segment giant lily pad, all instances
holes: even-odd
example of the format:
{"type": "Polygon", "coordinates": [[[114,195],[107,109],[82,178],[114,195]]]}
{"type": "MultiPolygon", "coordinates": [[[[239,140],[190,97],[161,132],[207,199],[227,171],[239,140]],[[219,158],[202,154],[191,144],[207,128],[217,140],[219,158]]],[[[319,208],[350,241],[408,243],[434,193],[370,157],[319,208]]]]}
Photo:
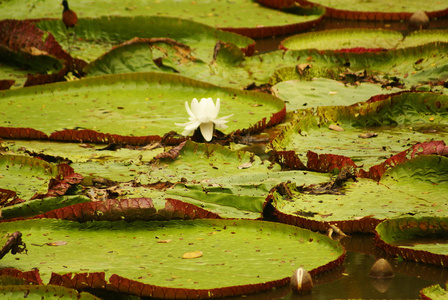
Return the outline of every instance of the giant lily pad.
{"type": "Polygon", "coordinates": [[[328,175],[324,174],[296,172],[282,172],[279,164],[273,164],[266,160],[262,160],[258,157],[248,152],[240,151],[232,151],[219,145],[197,144],[188,141],[180,152],[177,159],[164,159],[152,164],[149,172],[143,173],[139,178],[139,183],[169,181],[177,184],[175,188],[166,190],[167,196],[208,208],[223,217],[259,218],[263,208],[263,203],[270,189],[277,184],[288,179],[301,184],[305,182],[310,183],[316,183],[327,179],[328,175]]]}
{"type": "Polygon", "coordinates": [[[229,123],[229,131],[251,127],[262,129],[280,122],[285,115],[284,104],[280,99],[267,95],[263,95],[219,87],[178,76],[158,73],[137,73],[133,74],[123,74],[92,78],[66,83],[58,83],[37,87],[31,87],[26,89],[5,91],[1,93],[2,101],[0,105],[3,117],[2,137],[14,138],[14,128],[28,127],[43,133],[43,137],[52,133],[51,139],[60,139],[68,141],[81,141],[118,142],[124,138],[138,140],[138,136],[143,136],[142,141],[136,143],[148,144],[150,140],[148,135],[160,135],[172,131],[175,122],[180,122],[188,118],[183,104],[193,98],[212,97],[221,99],[221,115],[234,114],[229,123]],[[62,131],[68,129],[88,129],[88,131],[76,130],[62,131]]]}
{"type": "Polygon", "coordinates": [[[122,221],[112,222],[77,223],[69,221],[45,219],[4,223],[0,225],[3,234],[15,230],[20,230],[26,238],[29,255],[21,255],[17,261],[12,255],[7,256],[1,261],[1,265],[23,270],[38,268],[43,281],[58,284],[111,289],[141,296],[161,298],[189,298],[194,297],[207,298],[240,295],[274,288],[288,283],[293,269],[303,267],[315,274],[339,265],[344,257],[344,250],[339,244],[322,235],[303,229],[281,224],[265,222],[233,220],[207,220],[156,222],[143,222],[137,221],[131,224],[122,221]],[[71,283],[71,273],[89,273],[76,275],[71,283]],[[226,277],[225,281],[216,279],[226,277]]]}
{"type": "Polygon", "coordinates": [[[377,245],[385,250],[388,254],[419,262],[427,263],[444,266],[448,265],[448,253],[446,245],[446,239],[448,235],[448,219],[445,217],[412,217],[393,219],[387,220],[379,224],[375,230],[377,245]]]}
{"type": "Polygon", "coordinates": [[[38,141],[14,140],[4,140],[2,145],[14,153],[19,154],[27,154],[39,157],[50,159],[70,162],[71,167],[78,173],[83,174],[86,178],[102,177],[112,181],[121,182],[125,182],[133,180],[141,173],[146,173],[148,168],[146,164],[163,151],[162,147],[156,144],[151,145],[147,148],[123,147],[117,147],[117,149],[109,148],[103,145],[38,141]]]}
{"type": "Polygon", "coordinates": [[[423,289],[420,292],[420,296],[422,299],[441,300],[446,299],[448,296],[448,291],[444,288],[437,284],[438,285],[433,285],[423,289]]]}
{"type": "Polygon", "coordinates": [[[368,76],[377,76],[384,85],[393,82],[403,85],[404,87],[425,84],[430,82],[435,83],[448,77],[447,67],[448,59],[445,55],[448,44],[441,42],[435,42],[419,46],[403,48],[395,50],[357,53],[334,51],[304,50],[276,51],[254,57],[246,58],[246,67],[250,66],[258,80],[275,84],[281,81],[296,79],[309,79],[313,77],[323,77],[333,79],[339,79],[341,73],[348,71],[354,73],[366,71],[368,76]],[[297,67],[303,64],[312,65],[308,72],[298,72],[297,67]]]}
{"type": "Polygon", "coordinates": [[[447,216],[447,182],[443,179],[448,170],[448,158],[436,155],[426,155],[409,160],[390,169],[384,174],[379,183],[370,179],[359,178],[355,181],[349,179],[338,186],[335,181],[314,185],[297,186],[289,184],[276,187],[266,202],[274,207],[273,215],[280,221],[317,230],[326,230],[330,225],[335,224],[345,232],[359,231],[364,232],[372,232],[375,226],[382,220],[409,215],[418,216],[433,215],[435,211],[440,216],[447,216]]]}
{"type": "MultiPolygon", "coordinates": [[[[76,172],[84,176],[83,185],[90,186],[105,179],[110,181],[110,189],[96,192],[94,188],[87,193],[91,199],[96,201],[106,199],[110,196],[122,198],[137,197],[148,197],[161,200],[167,197],[184,201],[207,209],[227,218],[260,218],[264,201],[270,189],[281,182],[291,180],[299,184],[310,184],[328,180],[329,174],[297,171],[281,171],[280,165],[264,160],[248,152],[231,150],[219,145],[188,143],[179,151],[177,158],[154,159],[155,155],[161,152],[161,148],[151,150],[122,148],[115,150],[104,150],[104,146],[40,141],[29,141],[13,140],[5,141],[1,144],[15,153],[24,153],[42,157],[69,161],[76,172]],[[161,186],[165,191],[156,191],[151,187],[161,186]]],[[[54,201],[33,201],[4,210],[4,218],[33,215],[59,207],[87,201],[84,197],[75,196],[54,201]]]]}
{"type": "Polygon", "coordinates": [[[399,47],[411,47],[419,45],[421,45],[423,41],[425,43],[444,42],[448,42],[447,38],[448,40],[447,30],[419,30],[413,32],[406,36],[406,37],[403,42],[399,47]]]}
{"type": "Polygon", "coordinates": [[[93,202],[76,204],[53,210],[37,216],[34,218],[51,218],[75,221],[79,222],[96,221],[116,221],[123,220],[130,222],[138,220],[151,221],[183,220],[204,219],[221,219],[218,215],[196,206],[173,199],[161,200],[163,199],[139,198],[132,198],[130,199],[110,199],[103,201],[97,201],[93,202]]]}
{"type": "Polygon", "coordinates": [[[13,190],[15,190],[19,197],[23,199],[29,199],[38,194],[44,195],[48,192],[48,188],[50,184],[51,179],[56,177],[58,174],[56,166],[46,162],[28,157],[12,155],[2,155],[0,158],[2,168],[1,184],[2,188],[13,190]]]}
{"type": "Polygon", "coordinates": [[[332,50],[342,49],[359,48],[387,49],[396,48],[403,38],[402,34],[397,31],[378,29],[335,29],[325,31],[305,33],[289,37],[281,42],[281,46],[286,49],[296,50],[307,49],[332,50]]]}
{"type": "Polygon", "coordinates": [[[413,32],[409,35],[403,36],[401,32],[381,29],[333,29],[317,32],[309,32],[296,35],[287,38],[281,42],[281,47],[285,49],[296,50],[310,49],[329,50],[339,50],[343,49],[349,51],[367,51],[393,49],[420,46],[428,43],[439,42],[448,42],[447,30],[421,30],[413,32]]]}
{"type": "MultiPolygon", "coordinates": [[[[234,2],[220,1],[216,2],[198,1],[181,5],[174,0],[146,3],[138,1],[128,1],[125,6],[111,6],[109,2],[104,0],[96,1],[93,7],[89,1],[82,0],[70,4],[70,8],[77,12],[81,18],[102,16],[106,15],[111,16],[149,16],[156,15],[190,19],[219,28],[224,28],[256,37],[284,34],[307,28],[318,22],[323,14],[324,10],[317,8],[308,8],[300,9],[294,14],[270,9],[250,0],[238,0],[234,2]]],[[[1,3],[0,8],[0,19],[11,18],[19,19],[30,18],[60,18],[62,8],[56,3],[46,0],[32,5],[23,0],[18,1],[1,3]]]]}
{"type": "MultiPolygon", "coordinates": [[[[232,43],[236,45],[249,54],[253,52],[254,41],[249,38],[241,36],[235,33],[225,32],[206,25],[189,20],[170,17],[158,16],[139,16],[135,17],[113,16],[96,18],[80,19],[75,29],[77,39],[76,46],[71,52],[72,56],[81,57],[89,61],[91,61],[108,51],[114,46],[123,43],[136,37],[143,38],[164,38],[168,37],[178,42],[185,44],[194,49],[194,55],[206,61],[211,61],[213,56],[213,48],[217,41],[232,43]]],[[[51,32],[62,45],[66,45],[67,33],[61,20],[43,20],[38,23],[38,27],[44,30],[51,32]]]]}
{"type": "MultiPolygon", "coordinates": [[[[189,46],[179,43],[174,40],[165,38],[160,38],[146,39],[136,38],[114,48],[90,63],[86,69],[88,76],[94,76],[123,73],[155,71],[173,73],[179,73],[184,76],[191,77],[197,79],[204,79],[211,74],[210,66],[202,60],[194,56],[195,54],[189,46]]],[[[208,52],[207,56],[212,55],[213,46],[203,49],[208,52]]],[[[212,79],[206,81],[212,83],[212,79]]],[[[213,59],[211,56],[208,61],[213,59]]],[[[239,50],[242,56],[241,50],[239,50]]]]}
{"type": "Polygon", "coordinates": [[[321,106],[333,106],[350,105],[367,100],[371,97],[380,94],[397,92],[401,90],[395,88],[389,90],[382,88],[379,84],[364,82],[357,85],[348,85],[335,80],[324,78],[315,78],[310,81],[294,80],[283,81],[273,86],[272,88],[274,95],[284,100],[288,111],[292,111],[305,108],[321,106]]]}
{"type": "MultiPolygon", "coordinates": [[[[26,156],[14,155],[0,155],[0,167],[1,173],[0,180],[2,188],[14,191],[14,196],[24,200],[60,195],[63,195],[70,186],[70,184],[75,184],[80,182],[82,178],[79,174],[74,173],[72,168],[64,164],[56,165],[41,160],[26,156]]],[[[5,206],[4,202],[1,206],[5,206]]]]}
{"type": "Polygon", "coordinates": [[[74,289],[71,289],[59,286],[51,285],[7,285],[5,286],[0,286],[0,296],[5,297],[10,300],[17,299],[22,299],[26,298],[33,299],[38,299],[38,297],[42,299],[62,299],[85,300],[100,300],[100,298],[94,296],[86,292],[79,292],[74,289]]]}
{"type": "Polygon", "coordinates": [[[381,101],[355,104],[347,107],[321,107],[314,111],[298,111],[297,120],[275,140],[272,143],[274,150],[295,150],[301,160],[305,160],[305,155],[309,150],[319,154],[324,153],[342,155],[350,158],[360,167],[368,168],[377,164],[386,158],[404,150],[419,142],[424,142],[434,139],[444,139],[446,135],[447,113],[446,114],[447,97],[442,95],[427,93],[402,93],[397,95],[393,95],[381,101]]]}
{"type": "MultiPolygon", "coordinates": [[[[426,11],[429,17],[433,18],[443,16],[448,14],[446,4],[442,1],[432,3],[429,11],[426,4],[417,0],[407,0],[405,5],[401,2],[390,2],[386,0],[374,1],[360,1],[356,0],[352,1],[342,0],[306,0],[303,2],[323,5],[326,9],[326,15],[330,17],[344,19],[379,21],[386,20],[396,20],[396,21],[409,19],[412,14],[417,11],[426,11]]],[[[289,0],[285,0],[285,2],[292,2],[289,0]]]]}
{"type": "Polygon", "coordinates": [[[195,53],[201,49],[192,49],[187,45],[179,43],[174,40],[165,38],[160,38],[146,39],[136,38],[132,40],[114,48],[90,63],[86,68],[87,76],[94,76],[123,73],[156,71],[160,72],[177,73],[183,76],[222,86],[226,86],[239,88],[251,84],[250,71],[243,68],[244,62],[244,54],[237,46],[232,43],[227,43],[218,41],[215,46],[203,49],[206,54],[202,55],[203,59],[195,57],[195,53]],[[205,56],[213,56],[208,59],[205,56]],[[235,80],[237,76],[240,80],[235,80]]]}
{"type": "Polygon", "coordinates": [[[79,195],[68,195],[64,196],[54,197],[49,197],[42,199],[35,199],[23,202],[18,203],[13,205],[2,208],[1,213],[1,219],[9,219],[21,217],[28,217],[37,215],[60,208],[67,206],[91,201],[88,197],[79,195]]]}
{"type": "Polygon", "coordinates": [[[14,86],[28,86],[64,80],[64,77],[67,72],[73,72],[79,76],[83,74],[82,69],[86,64],[85,60],[73,59],[69,54],[65,52],[52,35],[37,28],[34,23],[28,21],[8,20],[1,20],[0,25],[1,32],[0,39],[0,58],[2,62],[0,74],[0,78],[9,80],[18,79],[14,86]],[[23,82],[25,76],[27,79],[23,82]]]}

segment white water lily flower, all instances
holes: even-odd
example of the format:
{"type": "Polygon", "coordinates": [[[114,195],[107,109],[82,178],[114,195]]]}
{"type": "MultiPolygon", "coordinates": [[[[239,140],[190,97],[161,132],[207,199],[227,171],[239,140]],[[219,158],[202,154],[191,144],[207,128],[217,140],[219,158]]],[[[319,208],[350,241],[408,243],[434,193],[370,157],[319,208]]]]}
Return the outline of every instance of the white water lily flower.
{"type": "Polygon", "coordinates": [[[188,101],[185,102],[185,106],[186,110],[189,115],[189,122],[185,123],[175,123],[176,125],[185,127],[185,131],[181,134],[185,136],[191,134],[199,127],[202,135],[206,141],[211,141],[213,134],[215,125],[218,128],[224,129],[228,127],[228,126],[224,124],[228,122],[227,118],[233,116],[233,114],[221,118],[217,118],[220,108],[220,100],[218,97],[215,105],[212,98],[202,98],[200,102],[195,98],[191,101],[191,110],[188,105],[188,101]]]}

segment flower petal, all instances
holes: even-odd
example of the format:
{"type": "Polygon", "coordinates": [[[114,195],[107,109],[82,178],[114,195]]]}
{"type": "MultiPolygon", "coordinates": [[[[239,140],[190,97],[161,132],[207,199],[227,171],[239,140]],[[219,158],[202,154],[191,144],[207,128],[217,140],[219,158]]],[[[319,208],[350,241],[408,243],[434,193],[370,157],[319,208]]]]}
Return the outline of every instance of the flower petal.
{"type": "Polygon", "coordinates": [[[184,130],[182,133],[183,136],[188,136],[195,131],[193,130],[184,130]]]}
{"type": "Polygon", "coordinates": [[[194,98],[191,103],[191,107],[192,117],[194,116],[195,119],[198,119],[200,117],[201,113],[202,110],[198,101],[196,98],[194,98]]]}
{"type": "Polygon", "coordinates": [[[202,98],[199,104],[199,105],[201,109],[200,115],[197,116],[198,118],[202,123],[206,123],[210,122],[213,117],[214,109],[215,111],[215,106],[212,98],[202,98]]]}
{"type": "Polygon", "coordinates": [[[225,120],[233,116],[233,114],[230,115],[218,118],[215,118],[211,120],[216,123],[228,122],[228,120],[225,120]]]}
{"type": "Polygon", "coordinates": [[[223,125],[229,121],[225,119],[227,119],[228,118],[232,116],[234,116],[232,115],[234,114],[223,117],[215,119],[212,119],[212,122],[217,126],[215,127],[224,129],[228,127],[227,125],[223,125]]]}
{"type": "Polygon", "coordinates": [[[214,126],[213,122],[208,122],[206,123],[201,123],[200,127],[201,133],[206,141],[211,141],[211,140],[213,137],[213,132],[214,126]]]}
{"type": "Polygon", "coordinates": [[[189,122],[183,123],[174,123],[178,126],[183,126],[185,130],[181,135],[188,135],[190,134],[199,127],[203,136],[206,141],[211,141],[213,137],[214,127],[226,129],[228,126],[224,124],[228,122],[226,119],[230,118],[234,114],[219,118],[218,119],[218,115],[220,110],[220,100],[218,97],[215,104],[212,98],[202,98],[199,102],[196,97],[192,99],[190,107],[187,100],[185,103],[185,107],[187,112],[189,116],[189,122]]]}
{"type": "Polygon", "coordinates": [[[211,117],[213,119],[217,118],[218,115],[220,110],[220,98],[217,98],[216,105],[214,108],[214,111],[211,117]]]}
{"type": "Polygon", "coordinates": [[[224,129],[228,128],[228,126],[224,124],[216,124],[216,128],[224,129]]]}
{"type": "Polygon", "coordinates": [[[196,121],[193,121],[186,123],[185,128],[187,130],[194,130],[200,126],[201,124],[202,123],[198,120],[194,120],[196,121]]]}
{"type": "Polygon", "coordinates": [[[188,100],[187,102],[186,100],[185,105],[186,110],[190,117],[189,116],[190,122],[192,119],[196,119],[196,117],[194,113],[190,109],[188,105],[188,100]]]}

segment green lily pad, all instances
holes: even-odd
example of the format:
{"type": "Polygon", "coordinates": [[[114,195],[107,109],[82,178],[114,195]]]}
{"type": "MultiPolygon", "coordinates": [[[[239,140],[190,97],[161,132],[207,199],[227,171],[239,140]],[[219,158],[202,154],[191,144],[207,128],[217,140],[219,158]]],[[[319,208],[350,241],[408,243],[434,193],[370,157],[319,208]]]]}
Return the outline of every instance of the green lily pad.
{"type": "MultiPolygon", "coordinates": [[[[175,292],[176,299],[185,298],[190,292],[199,297],[211,297],[232,296],[269,289],[289,283],[291,272],[298,267],[303,267],[315,274],[329,269],[342,263],[345,254],[341,245],[325,236],[303,229],[286,225],[257,221],[229,220],[209,220],[154,222],[98,222],[78,223],[69,221],[46,219],[35,220],[19,221],[0,224],[2,234],[15,230],[20,230],[26,238],[28,254],[19,256],[17,261],[11,254],[0,261],[1,265],[23,270],[38,268],[43,281],[54,284],[59,275],[54,274],[50,280],[51,273],[89,273],[93,275],[104,271],[102,288],[123,291],[140,296],[146,296],[159,298],[166,297],[175,292]],[[187,259],[187,253],[197,253],[196,258],[187,259]],[[216,276],[228,278],[224,281],[216,280],[216,276]],[[110,277],[109,284],[105,285],[104,278],[110,277]],[[131,284],[142,288],[129,289],[131,284]]],[[[90,285],[95,285],[96,281],[90,281],[90,285]]]]}
{"type": "Polygon", "coordinates": [[[221,219],[218,215],[196,206],[173,199],[147,198],[130,198],[126,199],[108,199],[104,201],[95,201],[87,203],[76,204],[53,210],[35,217],[36,218],[51,218],[81,222],[96,221],[118,221],[123,220],[130,222],[139,220],[148,221],[188,220],[201,219],[221,219]]]}
{"type": "Polygon", "coordinates": [[[343,0],[306,0],[305,2],[322,5],[326,8],[326,15],[333,18],[376,21],[389,20],[407,20],[415,11],[425,11],[430,18],[445,16],[448,12],[445,2],[441,1],[432,3],[429,11],[427,4],[417,0],[407,0],[405,5],[400,2],[390,2],[386,0],[372,1],[361,1],[355,0],[351,1],[343,0]]]}
{"type": "Polygon", "coordinates": [[[2,208],[1,213],[1,219],[3,220],[21,217],[28,217],[37,215],[63,207],[67,206],[91,201],[88,197],[80,195],[68,195],[70,196],[51,197],[40,199],[35,199],[15,204],[14,205],[2,208]]]}
{"type": "MultiPolygon", "coordinates": [[[[222,31],[210,26],[190,20],[161,16],[139,16],[133,17],[115,16],[95,18],[80,19],[74,30],[77,38],[76,42],[71,51],[71,55],[88,61],[92,61],[107,52],[113,47],[137,37],[142,38],[163,38],[168,37],[176,41],[189,46],[194,51],[193,55],[205,61],[211,61],[213,56],[213,48],[217,41],[227,42],[232,43],[245,50],[249,54],[253,52],[254,41],[252,39],[233,33],[222,31]]],[[[63,24],[60,20],[43,20],[36,24],[41,29],[52,33],[62,46],[66,46],[67,42],[67,32],[63,24]]]]}
{"type": "Polygon", "coordinates": [[[339,188],[326,183],[317,185],[297,186],[289,183],[287,190],[283,185],[276,188],[267,200],[275,210],[274,214],[280,221],[309,228],[315,230],[326,230],[330,224],[335,224],[345,232],[359,231],[364,232],[372,232],[374,228],[381,220],[411,215],[416,216],[423,216],[434,215],[434,211],[440,216],[444,216],[448,213],[446,209],[447,203],[446,195],[448,186],[443,178],[448,171],[448,158],[435,155],[423,155],[398,165],[386,171],[379,183],[370,179],[360,178],[356,181],[348,180],[339,188]]]}
{"type": "MultiPolygon", "coordinates": [[[[142,198],[150,198],[153,202],[156,208],[163,211],[168,203],[175,202],[177,201],[189,205],[200,210],[206,210],[221,218],[230,218],[259,219],[261,215],[259,211],[253,212],[239,209],[236,207],[244,205],[238,202],[240,201],[230,201],[230,198],[235,198],[227,195],[228,201],[222,205],[223,204],[211,202],[217,197],[212,197],[203,201],[205,197],[204,192],[195,198],[194,191],[184,192],[181,185],[166,189],[165,191],[153,188],[147,185],[139,186],[131,186],[128,184],[120,184],[112,191],[119,194],[117,199],[142,198]],[[187,196],[181,196],[183,192],[187,196]],[[183,190],[180,192],[177,190],[183,190]]],[[[170,218],[163,219],[161,215],[161,220],[165,220],[170,218]]]]}
{"type": "Polygon", "coordinates": [[[250,152],[240,151],[233,151],[221,145],[213,144],[195,143],[188,140],[184,147],[180,150],[179,155],[175,160],[171,159],[162,159],[153,163],[150,170],[147,174],[147,178],[141,178],[141,182],[149,182],[166,181],[177,182],[184,181],[195,182],[208,181],[215,178],[223,176],[240,176],[249,172],[256,173],[275,171],[280,171],[280,166],[276,164],[272,164],[268,161],[264,161],[250,152]]]}
{"type": "Polygon", "coordinates": [[[12,155],[0,155],[0,168],[1,172],[0,181],[1,188],[12,190],[16,192],[18,197],[22,199],[30,199],[36,195],[45,195],[48,191],[51,180],[57,177],[58,173],[57,166],[38,159],[24,156],[12,155]]]}
{"type": "Polygon", "coordinates": [[[101,177],[112,181],[121,182],[127,182],[135,179],[141,173],[146,173],[148,168],[146,164],[150,162],[155,156],[163,152],[163,148],[154,144],[155,149],[139,148],[135,149],[126,147],[108,150],[104,145],[52,142],[44,141],[5,140],[2,144],[3,147],[7,147],[11,152],[18,154],[30,153],[34,155],[46,157],[50,156],[57,160],[67,161],[71,162],[71,166],[75,171],[89,178],[96,177],[101,177]]]}
{"type": "Polygon", "coordinates": [[[23,21],[7,19],[0,21],[0,27],[3,33],[0,39],[1,50],[0,55],[2,62],[0,66],[0,79],[14,81],[11,86],[3,86],[2,89],[7,89],[11,87],[29,86],[42,84],[64,80],[64,76],[69,72],[73,72],[78,76],[82,76],[82,69],[87,63],[79,59],[74,59],[66,52],[62,48],[55,39],[54,36],[37,28],[35,24],[29,21],[23,21]]]}
{"type": "MultiPolygon", "coordinates": [[[[66,141],[75,140],[111,142],[117,137],[159,135],[172,131],[175,122],[180,122],[187,119],[184,103],[194,98],[210,97],[221,98],[221,115],[234,114],[229,123],[228,132],[257,125],[266,126],[266,119],[280,112],[284,112],[284,102],[275,97],[220,87],[178,76],[158,73],[135,73],[92,78],[66,83],[58,83],[18,90],[3,91],[0,95],[3,100],[0,104],[2,110],[3,130],[16,127],[29,127],[49,135],[51,133],[66,141]],[[63,129],[87,129],[93,130],[100,134],[100,138],[88,136],[76,138],[77,130],[64,134],[63,129]],[[118,121],[121,126],[116,126],[118,121]]],[[[274,122],[269,120],[271,126],[281,121],[282,117],[274,122]]],[[[5,137],[14,138],[6,131],[5,137]]],[[[145,138],[144,143],[148,142],[145,138]]]]}
{"type": "Polygon", "coordinates": [[[403,37],[402,32],[382,29],[333,29],[316,32],[309,32],[296,35],[287,38],[281,42],[281,47],[292,50],[316,49],[321,50],[333,50],[348,49],[366,51],[376,49],[395,49],[420,46],[425,44],[439,42],[448,42],[447,30],[421,30],[415,31],[403,37]]]}
{"type": "Polygon", "coordinates": [[[99,300],[101,299],[89,293],[85,292],[79,292],[74,289],[70,289],[65,287],[52,285],[7,285],[5,286],[0,286],[0,296],[10,300],[17,299],[22,299],[26,298],[33,299],[62,299],[85,300],[99,300]]]}
{"type": "MultiPolygon", "coordinates": [[[[308,28],[319,21],[325,11],[319,8],[297,8],[294,14],[270,9],[250,0],[239,0],[231,2],[225,1],[212,2],[204,1],[196,1],[187,5],[178,5],[179,3],[173,0],[167,1],[153,1],[149,3],[143,3],[139,1],[129,1],[125,5],[111,6],[109,1],[102,0],[96,1],[93,7],[90,1],[82,0],[70,3],[70,8],[78,13],[78,18],[83,18],[103,16],[165,16],[189,19],[219,28],[227,28],[234,31],[238,30],[252,36],[269,36],[289,33],[301,28],[306,24],[308,28]]],[[[21,19],[61,18],[62,8],[59,4],[46,0],[33,4],[20,0],[0,3],[0,19],[12,18],[21,19]]]]}
{"type": "Polygon", "coordinates": [[[195,57],[196,49],[191,48],[187,45],[178,43],[174,40],[161,38],[156,38],[152,39],[134,39],[124,44],[114,48],[97,59],[91,62],[89,66],[85,69],[88,76],[96,76],[112,74],[154,71],[172,73],[177,73],[183,76],[222,86],[226,86],[238,88],[251,84],[250,71],[242,68],[244,64],[244,53],[235,45],[231,43],[217,42],[214,47],[204,48],[207,53],[207,56],[213,54],[213,58],[207,59],[202,59],[195,57]],[[237,76],[241,80],[234,80],[237,76]]]}
{"type": "Polygon", "coordinates": [[[377,84],[364,82],[357,85],[348,85],[338,81],[325,78],[314,78],[310,81],[292,80],[280,82],[272,87],[274,95],[285,101],[286,105],[288,111],[292,111],[305,108],[323,106],[350,105],[367,100],[371,97],[380,94],[396,93],[400,89],[395,89],[386,90],[377,84]]]}
{"type": "Polygon", "coordinates": [[[444,287],[443,289],[440,285],[436,284],[425,288],[420,291],[420,295],[422,299],[441,300],[446,299],[448,296],[448,292],[444,287]]]}
{"type": "MultiPolygon", "coordinates": [[[[172,73],[178,73],[184,76],[199,79],[206,78],[206,75],[210,76],[211,71],[209,65],[202,60],[195,57],[191,48],[184,44],[179,43],[174,40],[164,38],[144,39],[138,39],[136,38],[122,45],[116,47],[111,50],[90,63],[86,70],[89,77],[93,76],[137,72],[145,72],[154,71],[172,73]]],[[[206,49],[208,54],[212,54],[212,46],[206,49]]],[[[212,79],[206,81],[212,83],[212,79]]],[[[243,55],[240,49],[237,50],[243,55]]]]}
{"type": "Polygon", "coordinates": [[[229,176],[221,176],[204,180],[200,183],[178,184],[173,188],[166,190],[167,196],[200,206],[215,212],[224,218],[236,218],[255,219],[260,218],[263,210],[263,204],[272,187],[281,182],[290,180],[298,184],[314,184],[327,179],[329,175],[325,174],[299,171],[285,171],[283,172],[254,172],[249,174],[245,174],[229,176]]]}
{"type": "Polygon", "coordinates": [[[406,36],[401,45],[399,45],[400,48],[409,47],[413,47],[427,43],[444,42],[448,42],[448,30],[419,30],[412,32],[406,36]]]}
{"type": "Polygon", "coordinates": [[[448,58],[445,54],[448,47],[447,43],[435,42],[419,46],[403,48],[395,50],[357,53],[325,50],[327,51],[320,51],[313,49],[302,50],[276,51],[253,57],[246,58],[245,68],[250,68],[254,79],[258,82],[275,84],[282,81],[297,79],[310,79],[314,77],[328,78],[338,80],[341,74],[348,71],[354,73],[366,71],[368,76],[375,77],[383,85],[401,84],[406,88],[415,85],[421,85],[431,82],[435,84],[448,78],[447,66],[448,58]],[[305,64],[312,65],[308,72],[298,72],[296,67],[305,64]]]}
{"type": "Polygon", "coordinates": [[[151,165],[150,171],[142,174],[139,178],[140,184],[170,181],[177,184],[174,188],[166,190],[168,196],[209,209],[223,217],[232,218],[238,217],[247,218],[259,218],[263,208],[263,203],[270,189],[277,184],[288,179],[292,181],[314,183],[327,179],[329,175],[310,172],[306,175],[299,171],[295,172],[282,172],[279,164],[273,164],[266,160],[262,160],[258,157],[248,152],[238,151],[233,151],[219,145],[199,144],[187,142],[180,152],[177,160],[165,159],[151,165]]]}
{"type": "Polygon", "coordinates": [[[287,38],[281,42],[281,46],[286,49],[295,50],[309,49],[330,50],[357,48],[372,48],[389,49],[396,48],[403,38],[403,36],[400,32],[396,31],[380,29],[335,29],[316,32],[309,32],[292,36],[287,38]]]}
{"type": "Polygon", "coordinates": [[[357,165],[366,169],[379,163],[385,159],[410,147],[418,142],[422,143],[427,141],[445,139],[447,119],[446,107],[448,98],[443,95],[428,93],[402,93],[397,95],[393,95],[381,101],[356,104],[346,107],[320,107],[316,110],[299,111],[296,115],[297,120],[276,139],[272,143],[273,150],[294,150],[300,159],[305,161],[307,150],[320,154],[326,153],[346,156],[352,159],[357,165]]]}
{"type": "Polygon", "coordinates": [[[53,164],[37,158],[21,155],[4,154],[0,156],[0,184],[2,188],[1,219],[5,219],[17,217],[23,217],[42,213],[66,205],[82,202],[89,201],[89,199],[84,197],[59,197],[65,194],[70,187],[77,184],[82,181],[82,176],[74,172],[72,168],[65,164],[53,164]]]}
{"type": "Polygon", "coordinates": [[[377,245],[385,250],[388,254],[419,262],[427,263],[444,266],[448,265],[448,254],[446,242],[448,227],[447,216],[437,217],[429,216],[431,217],[412,217],[393,219],[387,220],[379,224],[375,230],[377,245]]]}

